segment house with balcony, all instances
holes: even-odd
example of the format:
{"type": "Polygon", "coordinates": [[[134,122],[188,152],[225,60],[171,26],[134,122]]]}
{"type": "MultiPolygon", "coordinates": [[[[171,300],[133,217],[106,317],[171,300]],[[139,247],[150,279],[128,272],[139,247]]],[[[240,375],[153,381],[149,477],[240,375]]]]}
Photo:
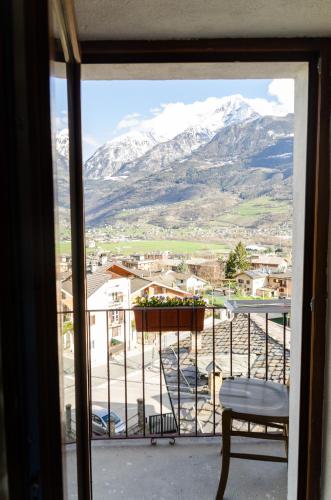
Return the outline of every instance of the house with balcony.
{"type": "Polygon", "coordinates": [[[273,273],[268,275],[267,279],[268,285],[271,289],[275,291],[275,296],[282,297],[292,297],[292,273],[288,272],[283,273],[273,273]]]}
{"type": "MultiPolygon", "coordinates": [[[[87,273],[87,298],[88,320],[90,333],[91,361],[93,367],[107,363],[107,349],[104,349],[108,338],[108,348],[112,351],[117,346],[118,350],[123,344],[125,334],[131,339],[131,327],[129,321],[125,332],[125,310],[130,309],[130,278],[121,276],[109,270],[109,266],[107,263],[105,266],[97,267],[94,273],[87,273]]],[[[62,308],[66,313],[67,321],[72,322],[72,314],[67,312],[73,310],[72,282],[72,276],[65,278],[61,285],[62,308]]],[[[74,331],[68,331],[64,340],[65,344],[74,353],[74,331]]]]}
{"type": "Polygon", "coordinates": [[[238,273],[235,277],[236,284],[239,289],[241,294],[254,297],[258,295],[258,290],[263,288],[267,282],[267,275],[261,272],[253,270],[254,271],[246,271],[238,273]]]}

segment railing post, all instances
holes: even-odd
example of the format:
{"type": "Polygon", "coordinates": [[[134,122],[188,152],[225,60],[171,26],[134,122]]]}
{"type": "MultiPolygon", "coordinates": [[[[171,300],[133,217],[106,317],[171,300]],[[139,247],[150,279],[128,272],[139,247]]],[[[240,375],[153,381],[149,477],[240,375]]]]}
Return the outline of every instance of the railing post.
{"type": "Polygon", "coordinates": [[[109,416],[108,426],[108,430],[109,438],[110,436],[115,434],[115,422],[113,418],[114,417],[109,416]]]}
{"type": "MultiPolygon", "coordinates": [[[[218,371],[211,371],[208,376],[208,387],[211,399],[211,401],[213,404],[213,408],[214,408],[215,399],[215,395],[219,393],[220,388],[222,384],[223,376],[222,377],[222,372],[218,371]]],[[[215,409],[213,409],[213,410],[215,416],[215,409]]]]}
{"type": "Polygon", "coordinates": [[[201,332],[197,331],[192,331],[191,334],[191,352],[194,353],[200,349],[201,351],[201,343],[202,339],[201,332]]]}
{"type": "Polygon", "coordinates": [[[145,423],[144,418],[144,402],[142,398],[138,398],[137,401],[137,406],[138,420],[138,424],[139,430],[144,428],[145,423]]]}
{"type": "Polygon", "coordinates": [[[69,438],[72,432],[71,409],[71,404],[66,404],[65,410],[66,409],[65,413],[66,421],[66,434],[69,438]]]}

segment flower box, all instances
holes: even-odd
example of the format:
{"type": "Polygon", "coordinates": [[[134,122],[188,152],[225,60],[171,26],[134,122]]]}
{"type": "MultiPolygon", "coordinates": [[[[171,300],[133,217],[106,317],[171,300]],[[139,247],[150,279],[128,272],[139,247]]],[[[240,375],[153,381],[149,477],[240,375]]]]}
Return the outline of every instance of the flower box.
{"type": "Polygon", "coordinates": [[[147,307],[143,308],[139,307],[133,307],[137,332],[143,332],[194,331],[202,331],[204,327],[204,323],[205,307],[187,307],[167,308],[147,307]]]}

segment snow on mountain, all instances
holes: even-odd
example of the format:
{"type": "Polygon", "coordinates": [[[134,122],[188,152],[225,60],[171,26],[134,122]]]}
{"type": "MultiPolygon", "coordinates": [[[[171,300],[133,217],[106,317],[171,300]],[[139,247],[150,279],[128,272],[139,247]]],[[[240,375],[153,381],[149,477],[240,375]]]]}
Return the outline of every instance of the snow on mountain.
{"type": "Polygon", "coordinates": [[[164,169],[168,165],[176,160],[180,162],[189,155],[201,145],[211,140],[215,133],[206,128],[198,127],[191,127],[186,130],[172,139],[167,141],[156,144],[154,147],[138,158],[130,162],[124,164],[124,165],[119,172],[121,175],[136,174],[159,171],[164,169]]]}
{"type": "Polygon", "coordinates": [[[119,173],[125,175],[129,172],[134,172],[136,168],[140,171],[148,163],[148,168],[155,168],[159,170],[175,159],[179,161],[184,157],[190,154],[197,148],[211,140],[217,131],[232,124],[254,119],[260,116],[240,94],[221,98],[209,98],[201,102],[197,102],[187,105],[180,103],[165,105],[165,110],[153,118],[142,122],[129,132],[108,142],[96,150],[92,157],[85,162],[85,177],[91,179],[108,178],[119,173]]]}
{"type": "Polygon", "coordinates": [[[165,104],[159,114],[151,119],[145,120],[138,125],[139,130],[148,131],[152,134],[162,136],[169,140],[172,139],[189,128],[206,128],[211,131],[215,131],[234,122],[241,121],[246,119],[253,115],[258,116],[247,99],[238,94],[219,98],[211,97],[203,101],[197,101],[190,104],[178,103],[165,104]]]}
{"type": "Polygon", "coordinates": [[[56,133],[56,138],[55,136],[56,142],[56,152],[60,154],[67,159],[68,159],[69,155],[69,132],[67,128],[64,128],[56,133]]]}
{"type": "Polygon", "coordinates": [[[97,149],[95,153],[85,162],[85,176],[91,179],[108,178],[117,173],[124,163],[128,162],[142,155],[156,144],[159,140],[150,133],[148,132],[133,131],[118,137],[106,143],[97,149]]]}

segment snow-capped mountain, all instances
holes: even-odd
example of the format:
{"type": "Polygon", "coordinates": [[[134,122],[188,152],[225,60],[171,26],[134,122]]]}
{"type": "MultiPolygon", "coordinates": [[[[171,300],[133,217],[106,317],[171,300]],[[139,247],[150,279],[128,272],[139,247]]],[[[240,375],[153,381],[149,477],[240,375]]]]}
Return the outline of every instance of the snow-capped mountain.
{"type": "Polygon", "coordinates": [[[202,118],[199,124],[203,127],[208,128],[210,131],[215,132],[226,126],[236,123],[243,122],[247,120],[257,118],[259,115],[245,99],[240,95],[234,95],[222,98],[220,101],[222,101],[213,113],[208,114],[202,118]]]}
{"type": "Polygon", "coordinates": [[[85,177],[89,179],[107,179],[117,174],[126,175],[130,172],[139,172],[143,167],[161,169],[174,160],[180,161],[200,146],[209,142],[219,130],[229,125],[255,119],[259,116],[249,103],[240,94],[222,98],[223,99],[210,98],[203,102],[194,103],[186,106],[182,104],[182,114],[176,110],[177,119],[172,121],[171,108],[168,113],[162,113],[152,119],[143,121],[139,126],[128,133],[111,140],[96,150],[92,157],[85,162],[85,177]],[[140,160],[144,156],[144,165],[140,160]]]}
{"type": "Polygon", "coordinates": [[[85,162],[85,176],[90,179],[95,179],[102,178],[106,179],[116,174],[120,170],[124,163],[128,162],[142,155],[150,149],[157,143],[159,139],[155,137],[152,133],[148,132],[134,131],[118,137],[106,143],[97,149],[95,153],[85,162]]]}
{"type": "MultiPolygon", "coordinates": [[[[115,177],[107,180],[87,180],[86,203],[86,219],[89,224],[96,225],[123,220],[122,214],[125,210],[125,221],[136,225],[140,212],[141,220],[154,226],[169,228],[172,224],[178,228],[199,216],[203,225],[231,205],[243,203],[248,200],[264,196],[275,201],[275,206],[282,200],[286,201],[290,211],[292,192],[293,151],[293,114],[282,117],[264,116],[235,123],[223,127],[210,139],[211,131],[206,136],[197,134],[195,129],[178,134],[174,139],[158,144],[135,161],[126,163],[115,177]],[[203,143],[195,148],[198,141],[203,143]]],[[[277,211],[273,221],[279,223],[280,216],[277,211]]],[[[266,223],[269,219],[261,214],[261,223],[266,223]]]]}
{"type": "Polygon", "coordinates": [[[162,170],[174,161],[181,161],[189,155],[201,145],[210,141],[214,136],[215,133],[206,128],[198,127],[191,127],[186,130],[172,139],[164,142],[159,143],[143,155],[132,161],[124,164],[122,168],[118,171],[120,175],[138,174],[162,170]]]}
{"type": "MultiPolygon", "coordinates": [[[[255,218],[249,218],[247,224],[254,225],[285,222],[291,209],[293,160],[293,115],[273,116],[258,114],[242,96],[232,96],[221,100],[199,103],[198,108],[187,110],[183,104],[183,111],[186,115],[178,118],[179,123],[170,122],[162,128],[158,117],[144,122],[129,132],[102,145],[85,164],[85,179],[84,188],[87,225],[96,226],[107,223],[116,224],[148,225],[158,231],[186,231],[186,226],[195,221],[198,227],[206,227],[215,232],[215,217],[220,217],[220,226],[224,222],[221,215],[233,207],[239,207],[248,200],[264,197],[276,206],[275,214],[263,213],[255,218]],[[288,206],[283,215],[276,208],[280,201],[288,206]]],[[[58,191],[57,195],[59,208],[67,210],[70,204],[68,157],[68,130],[62,130],[56,137],[56,171],[58,191]]],[[[226,224],[243,220],[227,212],[226,224]]]]}
{"type": "Polygon", "coordinates": [[[56,132],[56,152],[68,159],[69,155],[69,132],[67,128],[65,128],[61,130],[56,132]]]}

